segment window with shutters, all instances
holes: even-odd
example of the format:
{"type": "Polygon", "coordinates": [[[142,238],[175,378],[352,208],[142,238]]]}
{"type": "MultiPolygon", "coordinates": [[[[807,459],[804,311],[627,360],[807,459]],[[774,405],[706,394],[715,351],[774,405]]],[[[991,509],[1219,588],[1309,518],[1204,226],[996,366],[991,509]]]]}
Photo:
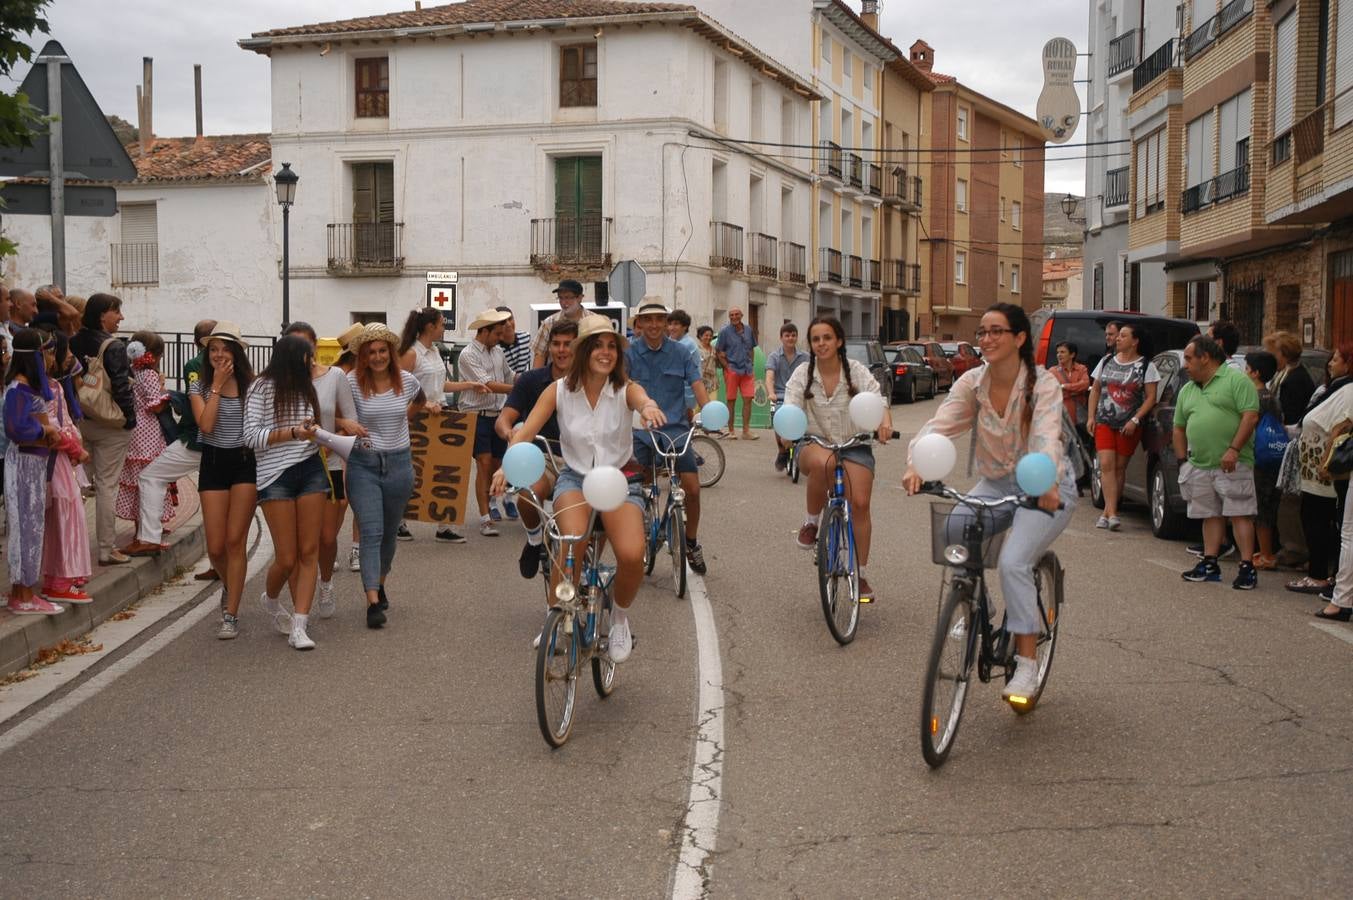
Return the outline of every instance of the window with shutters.
{"type": "Polygon", "coordinates": [[[554,158],[555,192],[555,222],[554,249],[558,259],[584,262],[601,258],[603,254],[604,236],[602,174],[602,156],[572,156],[554,158]]]}
{"type": "Polygon", "coordinates": [[[1186,165],[1186,187],[1192,188],[1212,179],[1216,173],[1213,169],[1213,111],[1209,110],[1188,123],[1186,131],[1187,156],[1186,165]]]}
{"type": "Polygon", "coordinates": [[[1219,159],[1218,168],[1219,173],[1228,173],[1248,165],[1248,149],[1251,130],[1251,91],[1247,89],[1220,104],[1219,113],[1218,140],[1219,159]]]}
{"type": "Polygon", "coordinates": [[[1022,227],[1022,203],[1018,201],[1012,201],[1011,206],[1011,226],[1013,230],[1020,231],[1022,227]]]}
{"type": "Polygon", "coordinates": [[[964,141],[968,141],[969,127],[969,110],[965,107],[959,106],[957,110],[957,127],[956,125],[957,138],[964,141]]]}
{"type": "Polygon", "coordinates": [[[1020,265],[1011,263],[1009,276],[1010,280],[1009,286],[1012,294],[1016,294],[1020,293],[1020,265]]]}
{"type": "Polygon", "coordinates": [[[1006,262],[1002,260],[998,262],[998,283],[1000,286],[1004,286],[1006,282],[1006,262]]]}
{"type": "Polygon", "coordinates": [[[966,284],[966,275],[967,253],[964,251],[956,251],[955,256],[955,282],[958,284],[966,284]]]}
{"type": "Polygon", "coordinates": [[[359,118],[384,118],[389,116],[389,57],[355,59],[355,116],[359,118]]]}
{"type": "Polygon", "coordinates": [[[956,211],[963,213],[968,212],[968,181],[960,178],[956,183],[956,211]]]}
{"type": "Polygon", "coordinates": [[[1164,195],[1166,180],[1164,169],[1165,129],[1161,128],[1134,144],[1135,214],[1138,219],[1164,208],[1164,195]]]}
{"type": "Polygon", "coordinates": [[[157,207],[155,203],[126,204],[119,207],[121,242],[112,245],[111,263],[112,273],[111,282],[115,285],[158,285],[158,238],[157,207]]]}
{"type": "Polygon", "coordinates": [[[597,43],[591,42],[560,46],[559,107],[595,107],[597,103],[597,43]]]}
{"type": "Polygon", "coordinates": [[[390,266],[398,260],[398,226],[395,220],[394,187],[394,165],[392,161],[351,163],[352,202],[350,222],[340,224],[331,230],[330,266],[343,265],[357,268],[390,266]]]}
{"type": "Polygon", "coordinates": [[[1334,120],[1333,127],[1337,129],[1353,121],[1353,0],[1338,0],[1337,5],[1336,20],[1334,68],[1334,120]]]}
{"type": "Polygon", "coordinates": [[[1297,33],[1297,15],[1294,11],[1281,20],[1275,29],[1274,56],[1273,121],[1272,132],[1274,136],[1273,161],[1277,163],[1288,157],[1291,151],[1291,141],[1287,136],[1294,124],[1296,81],[1297,33]]]}

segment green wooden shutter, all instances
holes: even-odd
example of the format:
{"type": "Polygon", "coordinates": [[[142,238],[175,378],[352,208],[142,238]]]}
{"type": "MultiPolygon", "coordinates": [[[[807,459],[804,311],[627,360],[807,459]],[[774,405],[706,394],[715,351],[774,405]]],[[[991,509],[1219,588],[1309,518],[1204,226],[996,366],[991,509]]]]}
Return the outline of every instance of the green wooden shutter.
{"type": "Polygon", "coordinates": [[[601,156],[587,156],[583,157],[560,157],[555,159],[555,242],[557,255],[565,259],[577,259],[583,256],[596,256],[601,250],[603,197],[601,156]]]}

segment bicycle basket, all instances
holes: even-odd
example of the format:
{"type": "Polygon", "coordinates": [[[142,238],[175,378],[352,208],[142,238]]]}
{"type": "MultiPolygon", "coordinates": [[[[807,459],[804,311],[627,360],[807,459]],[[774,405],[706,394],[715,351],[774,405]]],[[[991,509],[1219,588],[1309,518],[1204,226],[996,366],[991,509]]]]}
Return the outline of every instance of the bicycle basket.
{"type": "Polygon", "coordinates": [[[959,509],[960,504],[945,502],[931,502],[930,509],[932,540],[932,562],[944,566],[950,565],[944,554],[945,548],[951,544],[963,544],[963,523],[972,521],[976,515],[981,515],[985,531],[981,547],[983,567],[987,569],[995,568],[1009,527],[997,533],[995,516],[990,510],[974,511],[967,508],[959,509]],[[957,509],[958,515],[954,517],[957,509]]]}

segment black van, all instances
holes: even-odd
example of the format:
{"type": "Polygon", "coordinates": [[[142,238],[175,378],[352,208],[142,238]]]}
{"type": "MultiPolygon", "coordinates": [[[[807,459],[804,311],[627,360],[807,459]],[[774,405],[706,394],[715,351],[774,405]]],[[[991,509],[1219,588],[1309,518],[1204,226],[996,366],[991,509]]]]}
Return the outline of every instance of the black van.
{"type": "Polygon", "coordinates": [[[1096,310],[1054,310],[1039,309],[1030,318],[1036,340],[1035,359],[1037,364],[1046,367],[1056,365],[1055,346],[1065,340],[1077,345],[1079,361],[1092,372],[1105,351],[1104,331],[1109,323],[1119,321],[1138,327],[1145,340],[1142,349],[1145,355],[1153,356],[1167,350],[1182,349],[1192,338],[1200,333],[1197,323],[1192,321],[1131,312],[1096,310]]]}

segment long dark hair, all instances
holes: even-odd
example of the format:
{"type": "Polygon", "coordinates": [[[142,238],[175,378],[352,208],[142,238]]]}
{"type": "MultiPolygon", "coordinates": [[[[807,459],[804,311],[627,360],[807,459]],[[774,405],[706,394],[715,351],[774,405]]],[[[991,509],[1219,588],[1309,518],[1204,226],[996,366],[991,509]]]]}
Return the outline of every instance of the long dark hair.
{"type": "Polygon", "coordinates": [[[822,324],[829,326],[839,341],[838,353],[844,377],[848,388],[849,396],[854,397],[858,391],[851,378],[849,362],[845,349],[845,334],[844,329],[839,319],[831,316],[818,316],[811,321],[808,328],[808,332],[810,348],[807,377],[804,397],[805,401],[812,399],[812,386],[816,361],[816,354],[811,351],[811,337],[813,327],[822,324]]]}
{"type": "MultiPolygon", "coordinates": [[[[571,391],[579,390],[587,372],[591,354],[597,346],[601,337],[605,336],[607,332],[602,331],[589,335],[574,345],[574,353],[566,379],[566,388],[571,391]]],[[[616,390],[623,390],[627,384],[626,357],[623,341],[619,334],[611,332],[616,341],[617,362],[607,379],[616,390]]]]}
{"type": "Polygon", "coordinates": [[[401,357],[410,350],[423,329],[442,318],[440,311],[429,307],[411,311],[406,319],[402,331],[397,354],[401,357]]]}
{"type": "Polygon", "coordinates": [[[271,382],[273,389],[273,408],[274,420],[279,423],[291,419],[305,419],[318,414],[319,404],[311,377],[311,366],[314,354],[313,346],[304,338],[291,333],[279,339],[274,347],[268,363],[260,378],[271,382]]]}
{"type": "Polygon", "coordinates": [[[988,307],[986,311],[999,313],[1005,318],[1011,331],[1012,340],[1022,333],[1027,338],[1019,348],[1019,357],[1026,369],[1025,404],[1022,427],[1026,440],[1032,422],[1034,399],[1034,392],[1037,376],[1033,340],[1030,321],[1022,307],[1011,303],[999,302],[988,307]]]}
{"type": "Polygon", "coordinates": [[[44,375],[45,369],[42,359],[42,348],[47,339],[47,335],[37,329],[24,327],[13,333],[11,361],[5,374],[4,383],[7,387],[18,375],[23,377],[33,391],[51,397],[46,388],[44,375]]]}
{"type": "Polygon", "coordinates": [[[232,340],[224,338],[214,338],[207,341],[207,352],[203,356],[202,378],[204,384],[210,386],[214,381],[214,369],[209,351],[211,340],[218,340],[227,347],[231,354],[233,365],[233,376],[237,386],[240,399],[244,398],[249,386],[254,379],[254,375],[251,364],[242,345],[232,340]]]}
{"type": "Polygon", "coordinates": [[[284,335],[298,335],[309,339],[311,345],[317,345],[318,341],[318,336],[316,331],[309,323],[302,321],[294,321],[289,324],[284,331],[284,335]]]}

